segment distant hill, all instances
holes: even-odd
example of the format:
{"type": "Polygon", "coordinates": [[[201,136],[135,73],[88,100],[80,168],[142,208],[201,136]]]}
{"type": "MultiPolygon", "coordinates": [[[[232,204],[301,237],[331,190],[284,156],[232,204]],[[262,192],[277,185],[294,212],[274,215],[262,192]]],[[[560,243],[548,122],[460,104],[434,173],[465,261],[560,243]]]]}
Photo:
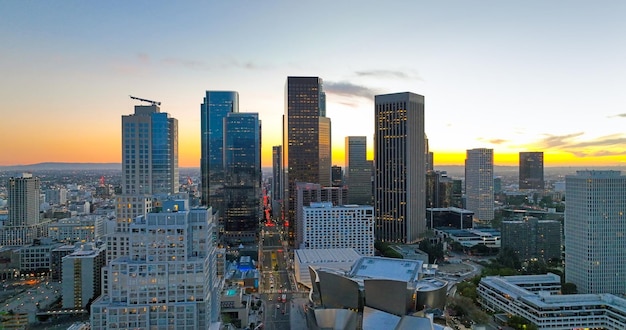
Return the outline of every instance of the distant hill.
{"type": "Polygon", "coordinates": [[[0,170],[5,171],[34,171],[57,170],[121,170],[121,163],[75,163],[53,162],[45,162],[34,164],[22,165],[0,166],[0,170]]]}

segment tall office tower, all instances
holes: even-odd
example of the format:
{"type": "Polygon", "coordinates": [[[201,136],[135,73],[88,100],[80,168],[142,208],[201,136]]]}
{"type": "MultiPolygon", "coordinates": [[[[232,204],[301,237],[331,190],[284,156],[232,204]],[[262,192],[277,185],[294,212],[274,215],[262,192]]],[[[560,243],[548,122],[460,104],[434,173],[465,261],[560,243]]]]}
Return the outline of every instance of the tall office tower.
{"type": "Polygon", "coordinates": [[[544,169],[543,152],[519,152],[519,189],[544,189],[544,169]]]}
{"type": "Polygon", "coordinates": [[[21,177],[10,177],[8,184],[8,220],[7,225],[16,227],[21,226],[29,226],[39,224],[40,190],[40,179],[28,173],[23,173],[21,177]]]}
{"type": "Polygon", "coordinates": [[[462,181],[448,177],[446,171],[428,171],[426,174],[426,206],[430,208],[446,208],[451,207],[462,208],[462,181]]]}
{"type": "Polygon", "coordinates": [[[40,179],[32,176],[32,174],[25,173],[20,177],[13,177],[9,179],[7,188],[8,192],[8,217],[4,226],[0,226],[0,246],[19,246],[32,244],[36,238],[47,236],[47,226],[49,221],[40,221],[39,215],[40,195],[40,179]]]}
{"type": "Polygon", "coordinates": [[[224,196],[224,238],[231,242],[251,242],[255,241],[261,214],[261,125],[257,113],[228,113],[224,119],[224,137],[223,156],[225,177],[223,190],[224,196]]]}
{"type": "Polygon", "coordinates": [[[130,250],[128,256],[116,259],[102,268],[102,295],[94,301],[91,307],[91,329],[210,329],[217,320],[215,309],[220,307],[219,294],[223,286],[217,275],[216,266],[216,249],[212,242],[213,226],[211,210],[204,208],[187,210],[188,201],[178,201],[175,205],[168,207],[164,205],[164,212],[142,215],[130,224],[130,250]]]}
{"type": "Polygon", "coordinates": [[[343,185],[343,171],[341,166],[339,166],[333,165],[331,169],[331,176],[332,186],[338,187],[343,185]]]}
{"type": "Polygon", "coordinates": [[[272,168],[273,172],[272,185],[272,201],[281,201],[283,196],[282,179],[282,172],[283,174],[282,165],[282,146],[272,146],[272,168]]]}
{"type": "Polygon", "coordinates": [[[295,219],[295,192],[296,182],[307,182],[316,183],[326,186],[330,186],[331,153],[330,136],[330,119],[325,117],[325,97],[322,79],[318,77],[287,77],[285,93],[285,112],[283,118],[283,147],[284,193],[283,198],[285,205],[285,219],[289,227],[289,236],[292,241],[295,237],[295,229],[293,224],[295,219]]]}
{"type": "Polygon", "coordinates": [[[501,227],[501,244],[502,248],[511,248],[518,256],[519,260],[523,261],[535,258],[548,262],[551,259],[561,259],[562,243],[562,226],[560,221],[556,220],[542,220],[532,217],[524,217],[523,219],[517,220],[507,220],[502,222],[501,227]]]}
{"type": "Polygon", "coordinates": [[[483,222],[490,222],[494,217],[494,187],[493,164],[493,149],[479,148],[474,149],[470,149],[466,151],[465,168],[466,209],[474,212],[476,221],[483,222]]]}
{"type": "Polygon", "coordinates": [[[134,114],[122,116],[122,194],[116,198],[116,215],[117,221],[115,233],[107,237],[107,262],[128,253],[128,228],[133,219],[148,212],[152,207],[152,197],[156,194],[173,194],[178,192],[179,184],[178,155],[178,121],[167,113],[161,112],[157,102],[147,106],[139,105],[134,107],[134,114]]]}
{"type": "Polygon", "coordinates": [[[565,267],[566,282],[574,283],[577,287],[579,293],[591,293],[595,294],[608,293],[619,295],[626,294],[626,211],[626,176],[621,175],[620,171],[587,171],[577,171],[577,175],[569,175],[565,178],[567,206],[565,212],[564,236],[565,240],[565,267]]]}
{"type": "Polygon", "coordinates": [[[348,188],[348,203],[363,205],[372,205],[372,165],[366,160],[367,147],[366,136],[349,136],[345,138],[345,172],[346,174],[345,183],[348,188]]]}
{"type": "Polygon", "coordinates": [[[434,156],[433,152],[430,152],[429,148],[429,144],[427,136],[425,134],[425,144],[426,164],[426,171],[433,171],[434,167],[434,156]]]}
{"type": "Polygon", "coordinates": [[[382,241],[404,243],[415,243],[426,229],[425,210],[425,171],[426,167],[424,121],[424,96],[412,93],[406,92],[375,96],[375,139],[374,150],[375,178],[374,205],[376,220],[376,238],[382,241]]]}
{"type": "Polygon", "coordinates": [[[328,202],[335,206],[338,206],[346,204],[347,198],[347,189],[345,186],[339,187],[323,187],[319,184],[313,183],[297,182],[295,194],[296,203],[295,204],[296,212],[295,227],[298,229],[295,233],[295,247],[300,247],[302,243],[304,235],[304,229],[302,211],[303,207],[308,206],[312,203],[317,202],[328,202]]]}
{"type": "Polygon", "coordinates": [[[321,203],[312,203],[308,206],[303,206],[303,238],[302,247],[305,249],[319,249],[352,248],[362,255],[374,256],[374,214],[372,206],[347,205],[345,206],[334,206],[329,202],[323,202],[321,203]]]}
{"type": "Polygon", "coordinates": [[[207,91],[201,106],[201,166],[202,196],[201,205],[210,206],[219,213],[217,214],[224,215],[220,205],[223,201],[222,188],[224,182],[224,169],[223,154],[224,136],[223,121],[228,113],[235,113],[239,112],[239,97],[238,92],[232,91],[207,91]]]}

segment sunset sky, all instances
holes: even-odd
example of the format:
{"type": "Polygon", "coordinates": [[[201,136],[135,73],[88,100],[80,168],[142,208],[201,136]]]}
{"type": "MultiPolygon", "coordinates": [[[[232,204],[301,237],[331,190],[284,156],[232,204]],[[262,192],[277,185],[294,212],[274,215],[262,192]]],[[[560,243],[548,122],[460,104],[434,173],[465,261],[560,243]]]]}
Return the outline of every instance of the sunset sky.
{"type": "Polygon", "coordinates": [[[121,162],[121,116],[132,113],[135,102],[129,95],[163,102],[160,109],[179,120],[180,167],[200,167],[200,105],[206,90],[238,90],[241,112],[258,112],[262,123],[263,166],[271,166],[271,147],[281,144],[281,117],[284,112],[284,87],[287,76],[318,76],[323,78],[327,95],[327,114],[332,123],[333,164],[343,165],[344,136],[368,136],[368,149],[372,148],[374,123],[373,99],[375,94],[411,91],[425,96],[426,133],[435,156],[435,165],[463,164],[466,148],[493,148],[496,165],[517,165],[519,151],[545,151],[545,165],[624,166],[626,157],[626,1],[318,1],[0,1],[0,166],[45,162],[121,162]]]}

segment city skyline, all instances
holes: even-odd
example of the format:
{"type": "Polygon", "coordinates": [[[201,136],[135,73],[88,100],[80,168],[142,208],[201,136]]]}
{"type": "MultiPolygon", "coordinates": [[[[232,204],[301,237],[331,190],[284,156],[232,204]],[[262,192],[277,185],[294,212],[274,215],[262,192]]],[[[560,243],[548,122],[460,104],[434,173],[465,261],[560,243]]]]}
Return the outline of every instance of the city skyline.
{"type": "Polygon", "coordinates": [[[495,165],[516,165],[521,151],[543,151],[545,166],[624,166],[626,110],[621,92],[626,85],[625,69],[620,60],[626,55],[626,44],[620,34],[625,28],[626,3],[606,1],[601,5],[580,1],[505,3],[467,3],[455,1],[444,4],[399,1],[383,5],[377,2],[341,3],[221,3],[115,2],[111,4],[71,2],[56,3],[36,2],[1,2],[0,40],[6,49],[0,57],[0,99],[3,151],[0,155],[0,165],[15,165],[45,162],[121,162],[119,118],[136,105],[146,105],[128,98],[128,94],[162,102],[161,109],[179,120],[180,167],[200,167],[200,103],[206,90],[230,90],[239,92],[241,112],[257,112],[263,124],[262,166],[271,167],[272,146],[281,145],[281,118],[284,111],[284,83],[287,76],[317,76],[324,79],[328,116],[332,122],[333,164],[343,165],[345,136],[367,136],[368,159],[373,160],[374,94],[411,91],[427,97],[425,129],[436,165],[462,165],[466,149],[493,148],[495,165]],[[397,20],[381,19],[400,13],[420,13],[397,20]],[[302,14],[320,19],[314,24],[301,24],[302,14]]]}

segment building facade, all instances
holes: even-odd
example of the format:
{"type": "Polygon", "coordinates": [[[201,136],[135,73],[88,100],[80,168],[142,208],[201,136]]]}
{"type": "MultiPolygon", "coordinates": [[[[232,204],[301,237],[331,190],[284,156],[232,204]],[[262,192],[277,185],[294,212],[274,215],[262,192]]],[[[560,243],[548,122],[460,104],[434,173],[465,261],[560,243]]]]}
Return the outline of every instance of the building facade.
{"type": "Polygon", "coordinates": [[[626,178],[618,171],[588,171],[577,171],[578,174],[566,176],[566,200],[564,233],[565,241],[565,267],[566,281],[576,284],[579,293],[597,293],[626,294],[626,241],[624,237],[626,230],[626,178]]]}
{"type": "Polygon", "coordinates": [[[466,151],[465,168],[465,181],[466,209],[474,212],[476,221],[489,223],[494,217],[494,186],[493,163],[493,149],[478,148],[476,149],[470,149],[466,151]]]}
{"type": "Polygon", "coordinates": [[[222,189],[224,178],[224,165],[223,156],[224,134],[223,121],[228,113],[239,113],[239,97],[238,92],[232,91],[206,91],[203,103],[201,105],[201,177],[202,185],[201,189],[202,197],[201,204],[207,206],[211,207],[219,212],[221,211],[220,205],[222,202],[222,189]]]}
{"type": "Polygon", "coordinates": [[[511,248],[518,256],[519,260],[528,260],[534,258],[542,260],[546,262],[550,260],[560,260],[562,256],[562,229],[561,222],[556,220],[542,220],[532,217],[525,217],[520,220],[514,220],[502,221],[501,228],[502,248],[511,248]]]}
{"type": "Polygon", "coordinates": [[[303,207],[302,216],[303,218],[302,225],[304,229],[303,234],[303,240],[301,248],[312,249],[354,248],[360,255],[370,256],[374,256],[374,214],[372,206],[349,205],[339,206],[334,206],[329,202],[324,202],[320,203],[312,203],[308,206],[303,207]]]}
{"type": "Polygon", "coordinates": [[[272,171],[273,175],[272,180],[272,189],[271,193],[273,201],[282,201],[283,191],[284,189],[282,183],[283,174],[282,159],[282,146],[272,146],[272,171]]]}
{"type": "Polygon", "coordinates": [[[560,294],[560,276],[549,273],[542,275],[508,276],[488,276],[481,279],[477,291],[482,308],[490,312],[521,316],[536,326],[538,330],[557,329],[596,329],[619,330],[626,328],[626,300],[610,294],[572,294],[566,295],[560,294]]]}
{"type": "Polygon", "coordinates": [[[543,152],[519,152],[519,189],[544,189],[545,185],[544,178],[544,161],[543,152]]]}
{"type": "Polygon", "coordinates": [[[39,223],[40,193],[40,179],[28,173],[23,173],[21,177],[13,177],[9,179],[8,186],[8,217],[7,226],[18,227],[23,227],[35,225],[39,223]]]}
{"type": "Polygon", "coordinates": [[[298,182],[296,185],[295,196],[296,194],[296,213],[295,226],[297,229],[295,233],[295,247],[300,247],[303,241],[304,233],[302,207],[308,206],[312,203],[321,202],[329,202],[336,206],[343,205],[347,202],[347,189],[344,187],[323,187],[319,184],[312,183],[298,182]]]}
{"type": "Polygon", "coordinates": [[[378,240],[389,242],[404,243],[415,243],[426,229],[425,212],[426,207],[425,186],[425,173],[426,163],[424,121],[424,96],[407,92],[375,96],[375,128],[374,165],[375,169],[374,182],[374,202],[376,221],[375,235],[378,240]]]}
{"type": "Polygon", "coordinates": [[[90,301],[98,297],[101,292],[101,270],[105,263],[106,255],[104,246],[97,247],[90,243],[84,244],[81,248],[62,258],[62,308],[75,308],[80,309],[85,308],[90,301]]]}
{"type": "Polygon", "coordinates": [[[255,241],[261,214],[261,126],[257,113],[228,113],[224,120],[224,135],[223,158],[225,175],[223,188],[224,200],[224,238],[232,242],[251,242],[255,241]]]}
{"type": "Polygon", "coordinates": [[[330,119],[325,117],[325,97],[322,78],[316,77],[288,77],[285,89],[285,110],[283,118],[283,180],[284,193],[283,197],[285,221],[289,229],[289,238],[293,242],[297,228],[294,224],[296,212],[296,196],[295,191],[297,182],[307,182],[320,184],[324,186],[330,186],[331,152],[330,139],[330,119]]]}
{"type": "Polygon", "coordinates": [[[178,120],[161,111],[157,101],[152,104],[147,106],[139,105],[134,107],[134,114],[122,116],[122,194],[116,197],[116,227],[114,233],[106,237],[108,261],[127,254],[129,250],[128,243],[128,228],[133,219],[148,212],[152,209],[152,196],[156,194],[173,194],[178,192],[179,186],[178,153],[178,120]]]}
{"type": "Polygon", "coordinates": [[[367,138],[364,136],[347,136],[345,139],[345,184],[348,188],[348,203],[363,205],[372,205],[372,166],[367,160],[367,138]]]}
{"type": "Polygon", "coordinates": [[[426,176],[426,206],[432,208],[441,208],[454,207],[461,208],[463,207],[462,196],[462,180],[458,179],[453,179],[448,176],[446,171],[427,171],[426,176]]]}
{"type": "Polygon", "coordinates": [[[130,251],[128,256],[114,260],[103,268],[102,287],[102,294],[91,306],[91,329],[129,328],[152,329],[208,329],[219,319],[219,297],[222,287],[222,281],[217,277],[216,264],[216,249],[213,243],[214,228],[211,210],[204,208],[187,210],[186,201],[180,201],[171,212],[149,213],[140,217],[130,225],[130,251]]]}

